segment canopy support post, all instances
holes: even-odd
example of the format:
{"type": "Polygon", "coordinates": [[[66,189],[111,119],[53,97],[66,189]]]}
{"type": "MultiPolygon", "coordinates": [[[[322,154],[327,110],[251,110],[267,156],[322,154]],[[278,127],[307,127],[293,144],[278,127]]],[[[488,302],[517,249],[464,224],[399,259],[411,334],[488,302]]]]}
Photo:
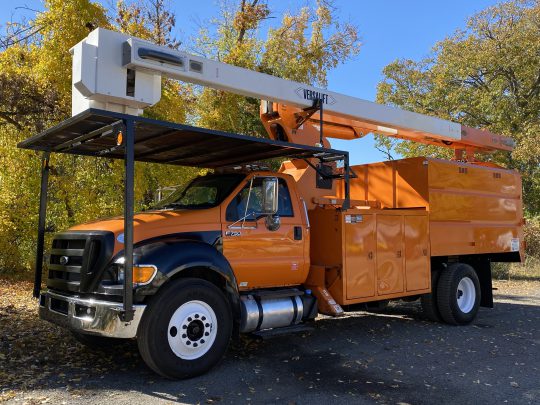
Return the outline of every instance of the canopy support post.
{"type": "Polygon", "coordinates": [[[40,199],[39,206],[38,229],[37,247],[35,268],[33,296],[37,299],[39,297],[41,288],[43,265],[44,249],[45,226],[46,220],[47,196],[48,192],[48,180],[50,168],[49,166],[50,152],[44,152],[41,161],[41,176],[40,199]]]}
{"type": "Polygon", "coordinates": [[[134,120],[125,118],[124,123],[125,132],[124,149],[125,154],[124,159],[125,182],[124,189],[124,256],[125,260],[124,265],[123,306],[123,312],[120,317],[123,322],[130,322],[134,318],[133,301],[133,228],[134,206],[134,120]]]}
{"type": "Polygon", "coordinates": [[[343,210],[346,210],[350,208],[350,172],[349,159],[349,155],[347,152],[344,156],[344,192],[345,196],[344,201],[342,207],[343,210]]]}
{"type": "Polygon", "coordinates": [[[324,99],[319,97],[318,101],[319,113],[319,123],[320,129],[319,127],[320,143],[319,141],[320,147],[324,147],[323,138],[324,140],[323,129],[323,122],[324,124],[323,111],[324,99]]]}

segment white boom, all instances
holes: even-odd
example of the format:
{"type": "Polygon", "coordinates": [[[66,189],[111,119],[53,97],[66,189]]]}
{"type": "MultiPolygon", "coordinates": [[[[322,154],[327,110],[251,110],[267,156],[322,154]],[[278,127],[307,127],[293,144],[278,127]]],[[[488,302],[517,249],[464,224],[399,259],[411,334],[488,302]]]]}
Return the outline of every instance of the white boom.
{"type": "Polygon", "coordinates": [[[141,114],[144,108],[157,103],[161,96],[161,76],[211,87],[251,97],[299,107],[312,106],[315,99],[323,100],[324,111],[345,118],[367,122],[378,126],[380,132],[396,136],[402,131],[425,135],[441,141],[462,141],[462,125],[450,121],[403,110],[268,75],[178,51],[119,33],[99,28],[92,32],[82,41],[72,48],[73,60],[73,82],[72,111],[74,115],[91,107],[132,114],[141,114]]]}

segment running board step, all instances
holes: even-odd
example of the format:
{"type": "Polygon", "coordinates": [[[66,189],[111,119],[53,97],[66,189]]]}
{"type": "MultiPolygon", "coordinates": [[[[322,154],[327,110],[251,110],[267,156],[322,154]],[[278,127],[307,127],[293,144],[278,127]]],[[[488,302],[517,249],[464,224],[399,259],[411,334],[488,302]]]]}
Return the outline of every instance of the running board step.
{"type": "Polygon", "coordinates": [[[293,334],[314,331],[315,327],[301,324],[299,325],[294,325],[286,327],[270,329],[265,330],[261,331],[253,332],[250,335],[257,339],[266,340],[276,337],[293,334]]]}

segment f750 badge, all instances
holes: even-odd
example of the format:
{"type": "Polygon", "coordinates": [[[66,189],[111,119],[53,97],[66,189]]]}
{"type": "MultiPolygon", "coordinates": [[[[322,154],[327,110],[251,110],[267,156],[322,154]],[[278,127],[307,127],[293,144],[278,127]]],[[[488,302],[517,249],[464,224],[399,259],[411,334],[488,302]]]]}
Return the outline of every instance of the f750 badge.
{"type": "Polygon", "coordinates": [[[234,237],[241,236],[241,232],[237,231],[226,231],[225,236],[229,236],[234,237]]]}

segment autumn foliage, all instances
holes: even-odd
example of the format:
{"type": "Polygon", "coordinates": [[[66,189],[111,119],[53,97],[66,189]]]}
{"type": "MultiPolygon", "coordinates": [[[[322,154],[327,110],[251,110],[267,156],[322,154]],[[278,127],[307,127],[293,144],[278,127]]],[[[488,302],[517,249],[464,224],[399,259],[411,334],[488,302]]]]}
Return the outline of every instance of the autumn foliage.
{"type": "MultiPolygon", "coordinates": [[[[16,149],[18,142],[69,117],[71,108],[71,56],[68,50],[97,27],[119,30],[160,44],[193,52],[240,66],[314,84],[325,84],[327,71],[358,53],[359,43],[356,27],[338,21],[333,3],[327,0],[312,1],[305,7],[297,6],[283,16],[275,16],[268,1],[242,0],[223,6],[216,18],[201,28],[200,32],[186,33],[187,40],[181,42],[175,35],[177,21],[166,0],[120,0],[113,9],[107,10],[100,2],[87,0],[43,0],[44,10],[28,21],[8,22],[0,39],[0,273],[31,270],[34,261],[38,209],[40,157],[37,153],[16,149]]],[[[47,247],[53,233],[88,220],[122,213],[123,188],[122,162],[105,159],[92,159],[67,155],[53,155],[47,218],[47,247]]],[[[258,118],[259,101],[164,79],[162,97],[158,104],[145,110],[145,116],[258,136],[265,136],[258,118]]],[[[182,184],[197,174],[200,170],[162,165],[136,164],[136,208],[141,209],[151,206],[157,187],[182,184]]]]}
{"type": "MultiPolygon", "coordinates": [[[[465,27],[435,45],[430,56],[418,61],[405,59],[396,61],[386,66],[383,72],[385,78],[378,86],[377,101],[422,113],[456,121],[472,127],[482,128],[511,137],[516,141],[516,148],[512,154],[500,153],[484,157],[508,168],[519,170],[523,177],[525,210],[530,218],[540,214],[540,4],[537,0],[513,0],[499,3],[480,12],[470,18],[465,27]]],[[[380,146],[400,155],[415,156],[426,154],[434,156],[444,156],[448,151],[407,142],[393,142],[388,139],[379,139],[380,146]]]]}

